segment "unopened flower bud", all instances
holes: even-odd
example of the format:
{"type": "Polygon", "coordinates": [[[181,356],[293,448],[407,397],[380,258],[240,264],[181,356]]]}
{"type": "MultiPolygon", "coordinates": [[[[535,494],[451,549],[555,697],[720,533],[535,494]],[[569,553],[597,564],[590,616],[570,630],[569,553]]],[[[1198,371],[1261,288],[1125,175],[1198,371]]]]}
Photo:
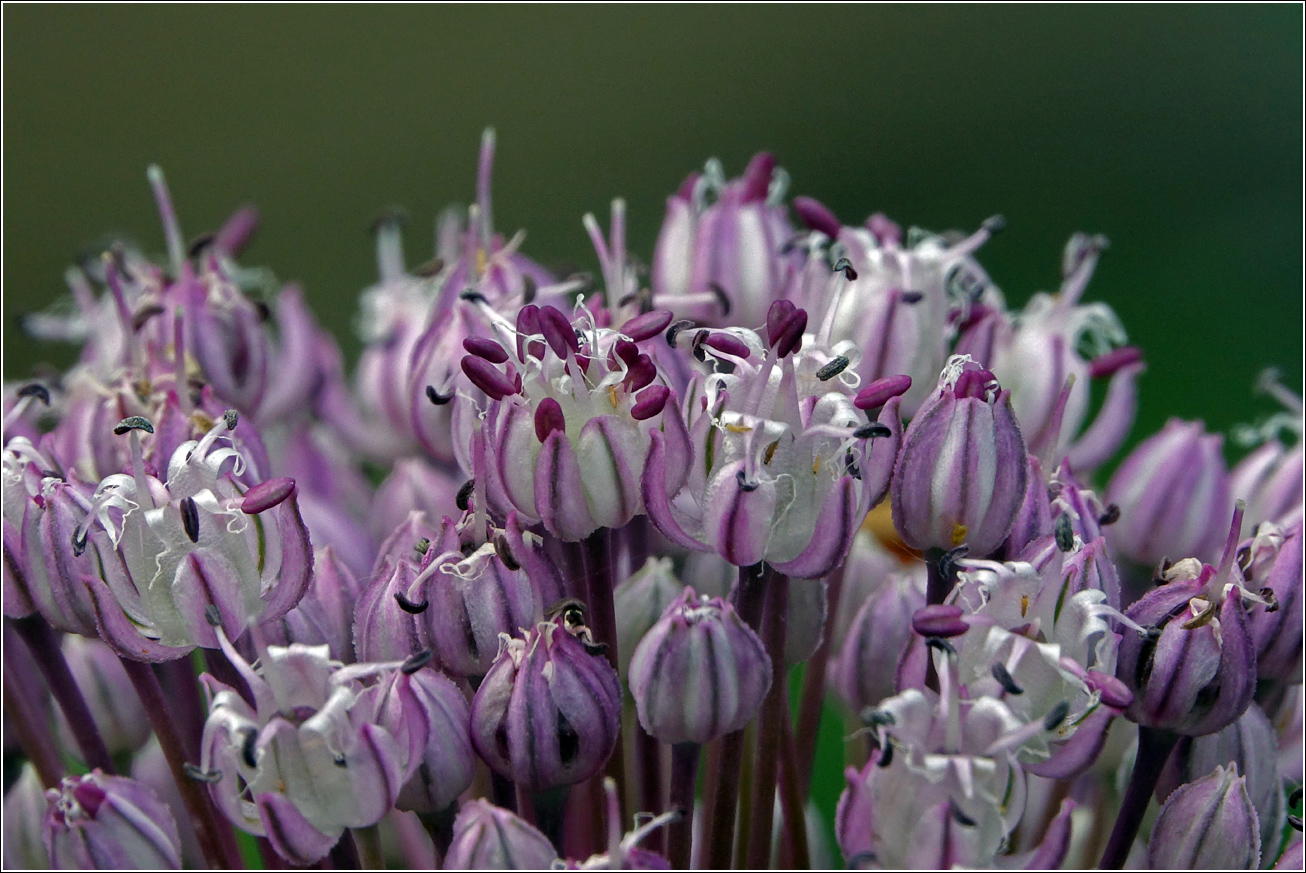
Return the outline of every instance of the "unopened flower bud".
{"type": "Polygon", "coordinates": [[[1176,789],[1163,806],[1153,828],[1148,847],[1148,866],[1152,869],[1256,869],[1260,860],[1261,844],[1257,814],[1248,795],[1245,776],[1238,776],[1237,768],[1219,766],[1209,776],[1176,789]]]}
{"type": "MultiPolygon", "coordinates": [[[[417,727],[417,735],[427,737],[416,771],[399,792],[396,807],[401,810],[423,813],[435,813],[448,808],[471,783],[475,767],[475,756],[468,731],[470,711],[463,693],[452,681],[437,671],[428,668],[417,670],[407,677],[412,697],[418,705],[414,706],[406,695],[393,692],[386,695],[378,722],[398,738],[408,737],[411,727],[401,724],[405,719],[425,722],[417,727]]],[[[404,674],[396,671],[389,684],[395,686],[404,674]]]]}
{"type": "Polygon", "coordinates": [[[589,651],[580,639],[555,622],[542,622],[519,638],[503,637],[498,656],[477,691],[471,709],[472,743],[492,769],[530,791],[540,791],[589,779],[602,767],[614,749],[619,729],[621,692],[616,672],[601,654],[589,651]]]}
{"type": "Polygon", "coordinates": [[[939,380],[939,389],[925,401],[907,429],[893,477],[891,496],[894,524],[904,541],[913,548],[949,550],[966,543],[973,558],[991,554],[1009,534],[1027,489],[1028,469],[1024,445],[1006,391],[993,388],[992,376],[964,358],[953,357],[939,380]]]}
{"type": "Polygon", "coordinates": [[[633,573],[615,589],[614,596],[621,675],[628,680],[630,660],[639,642],[658,620],[670,604],[681,596],[686,586],[675,573],[672,559],[663,557],[650,557],[643,567],[633,573]]]}
{"type": "MultiPolygon", "coordinates": [[[[134,752],[146,742],[151,732],[150,723],[118,658],[108,646],[98,640],[70,634],[64,637],[61,647],[74,679],[81,690],[105,744],[111,754],[134,752]]],[[[80,757],[61,708],[55,708],[61,747],[80,757]]]]}
{"type": "Polygon", "coordinates": [[[1120,520],[1108,528],[1107,535],[1116,552],[1143,566],[1154,566],[1164,558],[1194,557],[1203,562],[1216,559],[1227,528],[1230,501],[1229,478],[1221,451],[1223,437],[1206,433],[1202,423],[1171,419],[1161,432],[1144,441],[1119,465],[1107,489],[1107,500],[1119,506],[1120,520]]]}
{"type": "Polygon", "coordinates": [[[862,606],[852,621],[832,673],[832,683],[852,712],[860,712],[868,706],[873,706],[896,693],[895,678],[898,662],[912,636],[912,616],[926,603],[923,573],[891,573],[884,583],[862,606]]]}
{"type": "Polygon", "coordinates": [[[511,812],[494,806],[482,799],[475,799],[462,806],[454,823],[452,842],[444,860],[444,870],[510,870],[549,869],[558,855],[545,835],[511,812]]]}
{"type": "Polygon", "coordinates": [[[700,596],[688,586],[680,598],[670,606],[637,647],[630,663],[630,685],[641,724],[650,735],[666,743],[704,743],[741,728],[755,715],[772,682],[772,666],[761,641],[725,600],[700,596]]]}
{"type": "Polygon", "coordinates": [[[5,793],[3,805],[3,867],[10,870],[23,869],[39,870],[50,867],[49,855],[42,836],[42,821],[47,804],[40,780],[33,766],[29,763],[23,765],[22,772],[15,784],[5,793]]]}
{"type": "Polygon", "coordinates": [[[54,869],[143,869],[156,868],[179,869],[180,849],[177,827],[167,806],[149,788],[127,777],[107,776],[97,770],[84,776],[65,777],[59,788],[47,791],[48,806],[43,823],[44,838],[54,869]]]}
{"type": "Polygon", "coordinates": [[[1250,617],[1252,632],[1256,644],[1258,674],[1261,679],[1293,683],[1301,677],[1303,649],[1303,523],[1299,521],[1285,531],[1272,523],[1262,523],[1251,541],[1240,548],[1240,556],[1246,551],[1248,585],[1268,601],[1265,605],[1252,610],[1250,617]]]}

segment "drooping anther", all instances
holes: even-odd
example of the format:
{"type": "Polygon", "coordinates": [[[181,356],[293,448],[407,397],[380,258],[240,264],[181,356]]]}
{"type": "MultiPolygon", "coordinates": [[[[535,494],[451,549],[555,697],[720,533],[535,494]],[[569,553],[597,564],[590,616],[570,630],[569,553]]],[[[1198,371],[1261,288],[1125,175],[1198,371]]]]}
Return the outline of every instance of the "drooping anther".
{"type": "Polygon", "coordinates": [[[469,287],[460,292],[459,299],[467,302],[488,304],[488,299],[480,292],[473,288],[469,287]]]}
{"type": "Polygon", "coordinates": [[[505,567],[512,572],[520,569],[520,563],[512,552],[505,536],[501,533],[494,537],[493,544],[496,554],[505,567]]]}
{"type": "Polygon", "coordinates": [[[475,485],[475,478],[468,480],[461,486],[456,494],[455,503],[458,509],[465,512],[470,508],[470,501],[475,485]]]}
{"type": "Polygon", "coordinates": [[[165,311],[161,305],[157,304],[148,304],[143,306],[133,314],[132,325],[134,331],[138,331],[151,319],[165,311]]]}
{"type": "Polygon", "coordinates": [[[1069,553],[1074,547],[1074,533],[1072,523],[1067,513],[1061,513],[1057,518],[1054,524],[1054,536],[1057,547],[1062,553],[1069,553]]]}
{"type": "Polygon", "coordinates": [[[816,373],[817,379],[821,381],[828,381],[843,372],[850,365],[850,360],[845,356],[839,355],[820,368],[816,373]]]}
{"type": "Polygon", "coordinates": [[[1024,689],[1016,683],[1005,665],[1000,662],[994,662],[991,668],[991,673],[994,678],[1004,690],[1007,693],[1013,695],[1020,695],[1024,693],[1024,689]]]}
{"type": "Polygon", "coordinates": [[[891,436],[892,432],[888,426],[878,422],[873,422],[856,429],[853,433],[854,439],[863,440],[887,437],[891,436]]]}
{"type": "Polygon", "coordinates": [[[956,657],[958,653],[956,649],[948,640],[938,637],[931,637],[926,639],[926,645],[930,648],[936,649],[951,657],[956,657]]]}
{"type": "Polygon", "coordinates": [[[833,269],[834,272],[842,272],[846,280],[850,281],[854,281],[858,278],[858,274],[854,268],[850,259],[843,257],[834,262],[833,269]]]}
{"type": "Polygon", "coordinates": [[[1266,601],[1264,609],[1265,613],[1273,613],[1279,611],[1280,605],[1274,592],[1271,588],[1265,587],[1260,590],[1260,595],[1262,599],[1266,601]]]}
{"type": "Polygon", "coordinates": [[[393,595],[398,605],[404,612],[416,615],[425,612],[430,606],[429,600],[424,600],[419,603],[415,603],[407,598],[402,592],[396,591],[393,595]]]}
{"type": "Polygon", "coordinates": [[[528,304],[533,302],[537,295],[538,290],[538,286],[535,280],[528,275],[523,275],[523,304],[528,304]]]}
{"type": "Polygon", "coordinates": [[[418,266],[413,269],[413,274],[418,277],[427,278],[433,277],[439,274],[444,268],[444,260],[439,257],[435,257],[418,266]]]}
{"type": "Polygon", "coordinates": [[[187,247],[186,252],[187,257],[192,259],[197,257],[210,247],[216,241],[217,237],[216,233],[210,232],[206,232],[201,234],[193,239],[187,247]]]}
{"type": "Polygon", "coordinates": [[[205,608],[205,618],[208,624],[214,627],[220,627],[222,624],[221,612],[215,604],[209,603],[205,608]]]}
{"type": "Polygon", "coordinates": [[[668,328],[666,332],[666,340],[669,346],[675,347],[680,332],[688,328],[695,326],[695,321],[688,319],[681,319],[672,323],[668,328]]]}
{"type": "Polygon", "coordinates": [[[893,758],[894,746],[891,740],[886,742],[880,751],[880,754],[876,762],[878,767],[882,768],[886,768],[891,765],[893,758]]]}
{"type": "Polygon", "coordinates": [[[88,543],[88,531],[82,530],[75,530],[71,538],[74,555],[79,556],[84,553],[88,543]]]}
{"type": "Polygon", "coordinates": [[[207,771],[189,762],[183,762],[183,769],[186,775],[193,780],[209,784],[216,784],[220,782],[222,778],[222,772],[217,770],[211,771],[207,771]]]}
{"type": "Polygon", "coordinates": [[[445,395],[440,394],[433,385],[427,385],[425,389],[425,393],[428,400],[435,406],[441,406],[451,402],[455,395],[453,391],[445,395]]]}
{"type": "Polygon", "coordinates": [[[229,432],[235,430],[239,421],[239,413],[234,409],[226,409],[223,414],[223,420],[226,427],[229,432]]]}
{"type": "Polygon", "coordinates": [[[199,535],[199,520],[198,508],[193,498],[188,496],[180,500],[179,509],[184,531],[192,543],[198,543],[199,535]]]}
{"type": "Polygon", "coordinates": [[[955,583],[958,570],[958,562],[968,554],[970,546],[963,544],[945,553],[939,560],[938,565],[940,573],[944,580],[949,583],[955,583]]]}
{"type": "Polygon", "coordinates": [[[1004,216],[1000,214],[996,214],[986,219],[985,219],[981,226],[984,230],[991,234],[995,234],[1001,232],[1006,226],[1006,220],[1004,216]]]}
{"type": "Polygon", "coordinates": [[[431,662],[433,657],[433,652],[429,648],[411,656],[403,662],[399,671],[405,675],[411,675],[417,672],[431,662]]]}
{"type": "Polygon", "coordinates": [[[145,418],[141,416],[130,416],[122,420],[114,427],[113,431],[115,435],[122,435],[134,430],[141,430],[148,434],[153,434],[154,430],[153,425],[145,418]]]}
{"type": "Polygon", "coordinates": [[[914,291],[902,292],[899,297],[900,302],[907,305],[914,305],[920,302],[924,296],[923,292],[914,291]]]}
{"type": "Polygon", "coordinates": [[[758,488],[760,483],[757,481],[749,481],[743,469],[739,469],[736,474],[737,484],[740,490],[746,493],[754,491],[758,488]]]}
{"type": "Polygon", "coordinates": [[[1069,713],[1070,705],[1068,701],[1062,700],[1043,718],[1043,726],[1045,730],[1050,731],[1054,730],[1063,723],[1069,713]]]}
{"type": "Polygon", "coordinates": [[[965,827],[976,827],[977,821],[964,813],[956,803],[950,801],[950,808],[952,816],[957,823],[965,827]]]}
{"type": "Polygon", "coordinates": [[[1098,520],[1099,526],[1108,526],[1115,523],[1119,520],[1121,512],[1119,505],[1112,503],[1105,508],[1105,510],[1098,520]]]}
{"type": "Polygon", "coordinates": [[[258,765],[256,754],[256,743],[258,735],[258,731],[252,728],[248,728],[243,731],[243,739],[241,749],[242,758],[247,765],[252,768],[256,768],[258,765]]]}
{"type": "Polygon", "coordinates": [[[712,281],[709,285],[709,289],[715,296],[719,307],[722,311],[723,317],[729,316],[732,308],[730,299],[721,285],[712,281]]]}
{"type": "Polygon", "coordinates": [[[51,401],[50,395],[48,389],[43,385],[39,383],[30,383],[18,388],[17,395],[19,398],[34,397],[41,401],[44,405],[49,406],[51,401]]]}

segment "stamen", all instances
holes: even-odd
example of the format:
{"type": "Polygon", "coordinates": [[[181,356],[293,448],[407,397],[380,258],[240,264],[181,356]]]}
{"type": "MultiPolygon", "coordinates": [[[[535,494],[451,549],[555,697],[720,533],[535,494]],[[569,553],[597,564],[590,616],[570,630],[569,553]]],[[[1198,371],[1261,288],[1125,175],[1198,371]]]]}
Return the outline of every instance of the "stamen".
{"type": "Polygon", "coordinates": [[[169,257],[174,277],[180,277],[184,258],[183,238],[163,172],[158,165],[150,165],[147,169],[147,178],[152,189],[163,227],[169,257]]]}
{"type": "Polygon", "coordinates": [[[1058,516],[1054,525],[1054,537],[1058,550],[1064,553],[1070,553],[1074,547],[1075,537],[1069,513],[1063,512],[1058,516]]]}
{"type": "Polygon", "coordinates": [[[1017,684],[1004,664],[1000,662],[995,662],[991,668],[991,673],[994,678],[1008,694],[1019,696],[1024,693],[1024,689],[1017,684]]]}
{"type": "Polygon", "coordinates": [[[911,377],[906,375],[894,375],[875,380],[858,393],[853,402],[856,407],[863,410],[870,410],[877,409],[894,397],[903,395],[910,389],[912,382],[911,377]]]}
{"type": "Polygon", "coordinates": [[[746,493],[752,492],[758,488],[760,483],[756,481],[749,481],[743,469],[739,469],[736,474],[737,484],[740,490],[746,493]]]}
{"type": "Polygon", "coordinates": [[[512,552],[506,537],[503,533],[499,533],[494,537],[493,542],[495,553],[506,568],[511,571],[516,571],[522,567],[512,552]]]}
{"type": "Polygon", "coordinates": [[[660,413],[665,406],[670,395],[670,389],[663,385],[653,385],[644,389],[638,396],[631,409],[631,416],[637,421],[647,420],[660,413]]]}
{"type": "Polygon", "coordinates": [[[1095,357],[1089,364],[1089,374],[1091,378],[1106,378],[1127,367],[1142,361],[1142,352],[1138,347],[1129,346],[1120,348],[1095,357]]]}
{"type": "Polygon", "coordinates": [[[792,206],[800,221],[811,230],[819,232],[832,239],[837,238],[841,229],[841,223],[835,214],[826,206],[813,198],[802,196],[793,198],[792,206]]]}
{"type": "Polygon", "coordinates": [[[1048,731],[1053,731],[1065,721],[1070,709],[1070,705],[1068,701],[1063,700],[1056,705],[1043,719],[1043,728],[1048,731]]]}
{"type": "Polygon", "coordinates": [[[415,603],[407,598],[401,591],[395,591],[394,596],[397,603],[402,610],[407,613],[416,615],[425,612],[430,605],[429,600],[424,600],[419,603],[415,603]]]}
{"type": "Polygon", "coordinates": [[[892,435],[891,429],[887,426],[878,422],[874,422],[860,427],[853,432],[854,439],[863,440],[887,437],[892,435]]]}
{"type": "Polygon", "coordinates": [[[670,347],[675,348],[678,336],[681,331],[695,326],[695,322],[689,319],[682,319],[671,324],[666,333],[666,341],[670,347]]]}
{"type": "Polygon", "coordinates": [[[44,405],[49,406],[51,401],[49,392],[41,383],[29,383],[19,388],[16,395],[20,398],[27,398],[34,397],[42,402],[44,405]]]}
{"type": "Polygon", "coordinates": [[[455,504],[460,511],[466,512],[469,508],[469,501],[475,486],[475,479],[469,479],[460,487],[455,497],[455,504]]]}
{"type": "Polygon", "coordinates": [[[447,394],[440,394],[433,385],[427,385],[425,389],[425,393],[428,400],[435,406],[442,406],[454,400],[455,392],[451,392],[447,394]]]}
{"type": "Polygon", "coordinates": [[[287,477],[277,477],[260,483],[250,488],[245,494],[241,504],[241,511],[250,515],[258,514],[273,508],[288,499],[296,490],[295,479],[287,477]]]}
{"type": "Polygon", "coordinates": [[[199,767],[189,762],[183,762],[183,769],[186,775],[193,780],[209,784],[218,784],[222,778],[222,772],[217,770],[211,771],[206,771],[199,767]]]}
{"type": "Polygon", "coordinates": [[[406,659],[399,668],[401,673],[405,675],[411,675],[417,672],[431,662],[433,657],[433,652],[429,648],[406,659]]]}
{"type": "Polygon", "coordinates": [[[834,272],[842,272],[847,281],[854,281],[858,278],[858,274],[854,268],[850,259],[844,257],[839,259],[834,263],[833,268],[834,272]]]}
{"type": "Polygon", "coordinates": [[[626,321],[621,328],[621,333],[636,343],[651,339],[664,331],[672,321],[673,315],[669,310],[654,310],[634,317],[626,321]]]}
{"type": "Polygon", "coordinates": [[[199,520],[198,508],[193,498],[185,497],[180,501],[179,509],[184,531],[192,543],[198,543],[199,535],[199,520]]]}
{"type": "Polygon", "coordinates": [[[850,365],[850,360],[845,356],[839,355],[820,368],[816,373],[816,378],[820,381],[828,381],[843,372],[850,365]]]}
{"type": "Polygon", "coordinates": [[[1099,526],[1108,526],[1115,523],[1119,520],[1121,512],[1119,506],[1114,503],[1110,503],[1106,508],[1103,514],[1099,517],[1098,522],[1099,526]]]}
{"type": "Polygon", "coordinates": [[[557,431],[565,432],[565,417],[558,401],[547,396],[537,405],[534,416],[535,435],[542,444],[552,432],[557,431]]]}
{"type": "Polygon", "coordinates": [[[484,337],[472,336],[464,339],[462,344],[466,352],[486,360],[493,364],[505,364],[509,359],[508,353],[495,341],[484,337]]]}
{"type": "Polygon", "coordinates": [[[243,733],[243,740],[241,746],[241,754],[244,761],[249,768],[257,768],[258,764],[256,753],[256,743],[258,736],[257,730],[252,728],[246,728],[243,733]]]}
{"type": "Polygon", "coordinates": [[[491,363],[483,358],[472,355],[462,357],[461,366],[463,372],[473,384],[493,400],[501,400],[508,396],[518,393],[517,385],[491,363]]]}

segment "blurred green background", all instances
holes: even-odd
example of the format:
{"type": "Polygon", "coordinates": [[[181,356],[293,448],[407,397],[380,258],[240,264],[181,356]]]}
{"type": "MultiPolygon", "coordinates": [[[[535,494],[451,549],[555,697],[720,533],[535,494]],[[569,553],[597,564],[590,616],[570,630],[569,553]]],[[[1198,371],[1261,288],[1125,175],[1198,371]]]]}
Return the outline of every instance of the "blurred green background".
{"type": "MultiPolygon", "coordinates": [[[[62,271],[78,251],[114,230],[159,253],[164,244],[143,170],[152,161],[165,167],[187,238],[216,227],[236,205],[253,201],[263,210],[263,231],[243,260],[303,283],[323,322],[355,354],[351,325],[359,291],[375,277],[370,220],[389,203],[408,207],[408,263],[430,257],[434,216],[448,201],[471,199],[479,134],[487,124],[499,130],[494,219],[500,230],[528,229],[526,251],[544,263],[595,263],[579,219],[619,195],[628,199],[631,248],[648,260],[668,194],[709,156],[719,156],[733,176],[759,148],[774,151],[793,178],[792,192],[816,196],[851,224],[881,210],[905,225],[970,229],[997,211],[1009,226],[979,257],[1013,304],[1057,284],[1063,242],[1076,230],[1105,233],[1113,242],[1086,297],[1111,303],[1150,362],[1135,439],[1158,428],[1167,416],[1201,417],[1219,431],[1274,410],[1249,390],[1261,367],[1282,365],[1289,385],[1300,390],[1302,345],[1302,9],[1280,6],[547,7],[13,6],[4,7],[4,377],[23,378],[40,359],[66,365],[70,351],[35,345],[18,332],[16,316],[63,294],[62,271]]],[[[828,771],[820,795],[830,805],[842,779],[828,771]]]]}

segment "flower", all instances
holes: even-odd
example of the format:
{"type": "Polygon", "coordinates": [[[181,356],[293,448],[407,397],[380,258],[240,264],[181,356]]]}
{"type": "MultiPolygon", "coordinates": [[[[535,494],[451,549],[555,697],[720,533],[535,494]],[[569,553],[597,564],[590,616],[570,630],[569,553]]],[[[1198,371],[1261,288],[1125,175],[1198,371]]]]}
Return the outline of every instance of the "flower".
{"type": "Polygon", "coordinates": [[[46,791],[48,802],[42,828],[51,866],[56,869],[180,869],[180,843],[176,825],[166,805],[147,786],[126,777],[109,776],[97,769],[86,775],[65,777],[58,788],[46,791]]]}

